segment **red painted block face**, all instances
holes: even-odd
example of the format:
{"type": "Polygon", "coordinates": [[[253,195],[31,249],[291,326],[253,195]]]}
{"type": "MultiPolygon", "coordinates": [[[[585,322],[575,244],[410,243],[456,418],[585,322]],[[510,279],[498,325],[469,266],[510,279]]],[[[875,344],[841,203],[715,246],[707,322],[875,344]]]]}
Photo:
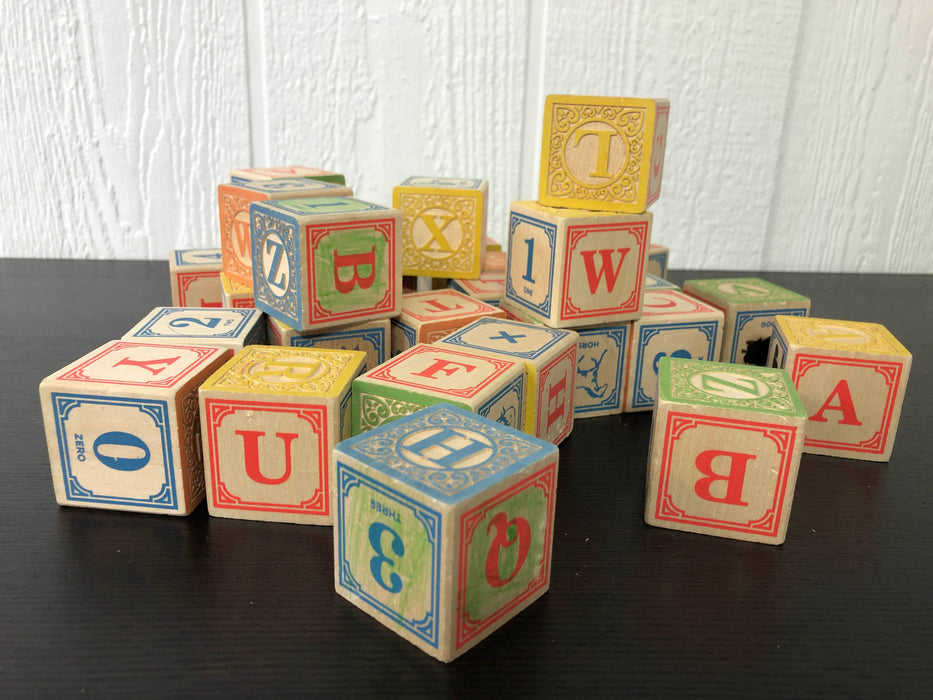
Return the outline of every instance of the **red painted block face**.
{"type": "Polygon", "coordinates": [[[806,416],[803,407],[786,371],[666,357],[659,362],[658,397],[652,430],[645,515],[647,523],[656,526],[764,543],[780,544],[785,537],[801,453],[806,416]]]}
{"type": "Polygon", "coordinates": [[[875,324],[784,316],[777,316],[768,360],[771,366],[786,368],[790,373],[807,410],[809,419],[803,451],[875,461],[888,461],[892,451],[912,358],[909,352],[882,326],[875,324]]]}

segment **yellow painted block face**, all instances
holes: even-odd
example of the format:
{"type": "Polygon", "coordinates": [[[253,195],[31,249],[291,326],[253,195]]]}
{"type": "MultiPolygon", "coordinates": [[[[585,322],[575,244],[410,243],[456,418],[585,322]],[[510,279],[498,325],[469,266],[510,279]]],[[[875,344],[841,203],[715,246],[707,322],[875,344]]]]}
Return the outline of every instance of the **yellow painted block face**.
{"type": "Polygon", "coordinates": [[[669,103],[665,100],[607,97],[585,97],[565,95],[549,95],[545,105],[539,199],[543,204],[570,208],[637,213],[644,211],[659,197],[665,150],[669,103]]]}
{"type": "Polygon", "coordinates": [[[910,356],[909,351],[883,326],[879,324],[851,321],[831,320],[809,317],[778,316],[776,321],[788,343],[792,345],[801,345],[809,348],[848,353],[894,355],[904,357],[910,356]]]}
{"type": "Polygon", "coordinates": [[[466,180],[410,178],[393,190],[393,207],[401,211],[403,238],[402,263],[403,275],[412,276],[478,278],[481,271],[484,247],[488,184],[482,180],[466,180]],[[419,185],[419,183],[436,181],[440,186],[419,185]]]}
{"type": "Polygon", "coordinates": [[[202,385],[202,390],[219,390],[252,394],[271,394],[304,398],[338,398],[352,382],[366,358],[365,352],[320,349],[261,346],[250,346],[237,354],[202,385]]]}

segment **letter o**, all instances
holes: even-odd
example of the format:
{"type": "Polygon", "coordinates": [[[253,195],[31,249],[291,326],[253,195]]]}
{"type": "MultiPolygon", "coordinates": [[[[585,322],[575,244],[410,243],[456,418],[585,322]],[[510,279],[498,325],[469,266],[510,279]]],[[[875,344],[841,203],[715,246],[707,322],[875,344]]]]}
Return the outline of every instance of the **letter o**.
{"type": "Polygon", "coordinates": [[[93,443],[93,452],[100,462],[111,469],[128,472],[137,471],[145,467],[150,460],[150,451],[147,445],[138,437],[132,434],[120,431],[111,431],[100,435],[93,443]],[[106,454],[102,454],[101,448],[108,446],[132,448],[142,451],[142,455],[134,457],[106,454]]]}

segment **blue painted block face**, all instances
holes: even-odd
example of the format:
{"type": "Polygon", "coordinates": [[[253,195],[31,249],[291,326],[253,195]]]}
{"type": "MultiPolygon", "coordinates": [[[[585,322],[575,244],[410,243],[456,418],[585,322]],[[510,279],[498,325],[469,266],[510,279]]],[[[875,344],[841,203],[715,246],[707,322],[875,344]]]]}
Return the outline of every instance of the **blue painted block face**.
{"type": "Polygon", "coordinates": [[[631,322],[616,326],[578,330],[577,362],[574,401],[574,419],[619,413],[623,411],[627,353],[631,322]]]}
{"type": "Polygon", "coordinates": [[[253,285],[256,307],[290,326],[297,328],[302,325],[302,309],[299,248],[299,224],[295,217],[263,203],[253,203],[250,207],[250,232],[253,267],[253,285]]]}
{"type": "Polygon", "coordinates": [[[337,592],[431,655],[447,662],[462,653],[544,592],[548,587],[557,471],[557,447],[456,407],[441,403],[339,443],[335,449],[337,501],[335,528],[335,585],[337,592]],[[442,587],[453,583],[453,595],[441,597],[442,587]]]}

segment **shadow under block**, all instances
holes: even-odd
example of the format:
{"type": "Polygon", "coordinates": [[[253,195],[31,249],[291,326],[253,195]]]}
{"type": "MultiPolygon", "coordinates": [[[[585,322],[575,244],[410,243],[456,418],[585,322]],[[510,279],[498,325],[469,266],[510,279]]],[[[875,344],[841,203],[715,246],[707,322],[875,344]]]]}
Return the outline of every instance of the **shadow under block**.
{"type": "Polygon", "coordinates": [[[798,391],[809,416],[803,452],[874,461],[888,461],[892,453],[912,361],[911,353],[881,324],[838,320],[776,316],[767,365],[787,369],[798,391]]]}
{"type": "Polygon", "coordinates": [[[221,247],[224,271],[231,280],[252,286],[252,254],[250,236],[250,204],[255,201],[321,197],[352,196],[352,190],[348,187],[315,180],[295,177],[291,178],[250,181],[239,184],[228,183],[219,185],[217,191],[219,214],[221,247]]]}
{"type": "Polygon", "coordinates": [[[528,383],[523,362],[423,344],[418,344],[356,379],[353,385],[353,435],[359,434],[412,413],[422,408],[444,402],[454,404],[507,426],[521,430],[524,424],[528,383]]]}
{"type": "Polygon", "coordinates": [[[545,102],[538,201],[547,206],[632,213],[644,212],[660,195],[670,105],[667,100],[559,95],[549,95],[545,102]]]}
{"type": "Polygon", "coordinates": [[[484,318],[463,327],[435,343],[436,347],[476,353],[486,356],[518,361],[524,364],[527,380],[526,414],[521,424],[524,432],[558,445],[573,429],[574,407],[574,386],[577,363],[578,333],[571,331],[555,329],[502,319],[484,318]]]}
{"type": "Polygon", "coordinates": [[[767,361],[774,315],[778,314],[792,316],[809,316],[810,299],[802,295],[759,278],[738,278],[687,280],[684,284],[683,291],[723,311],[725,318],[722,349],[719,359],[723,362],[764,366],[767,361]]]}
{"type": "Polygon", "coordinates": [[[293,178],[311,179],[339,185],[345,185],[345,178],[343,174],[305,166],[281,166],[275,167],[244,169],[232,169],[229,174],[232,182],[238,184],[293,178]]]}
{"type": "Polygon", "coordinates": [[[640,316],[652,222],[651,213],[623,214],[553,208],[534,202],[513,202],[510,210],[506,286],[502,304],[515,307],[552,327],[566,328],[629,320],[640,316]]]}
{"type": "Polygon", "coordinates": [[[222,289],[223,308],[255,308],[255,302],[251,283],[245,284],[231,280],[223,271],[220,276],[222,289]]]}
{"type": "Polygon", "coordinates": [[[483,317],[505,318],[505,312],[495,306],[483,302],[453,289],[444,289],[403,295],[400,313],[392,322],[392,347],[395,355],[420,343],[432,343],[444,337],[455,330],[483,317]]]}
{"type": "Polygon", "coordinates": [[[806,412],[787,372],[783,370],[664,357],[659,364],[659,394],[652,425],[646,493],[645,521],[650,525],[754,542],[780,544],[784,541],[795,488],[806,423],[806,412]]]}
{"type": "Polygon", "coordinates": [[[229,350],[211,347],[116,340],[102,346],[41,381],[39,390],[56,500],[63,505],[178,515],[188,515],[202,499],[205,491],[198,412],[198,387],[232,354],[229,350]]]}
{"type": "Polygon", "coordinates": [[[410,177],[393,189],[393,205],[402,214],[402,265],[403,275],[475,279],[481,274],[488,205],[488,181],[479,179],[410,177]]]}
{"type": "Polygon", "coordinates": [[[173,306],[200,307],[221,307],[223,303],[220,275],[222,268],[222,253],[220,249],[188,249],[172,251],[169,257],[169,266],[173,306]]]}
{"type": "Polygon", "coordinates": [[[337,466],[337,512],[335,524],[335,586],[337,593],[426,653],[448,663],[499,628],[549,590],[559,450],[553,445],[449,405],[437,405],[338,444],[334,452],[337,466]]]}
{"type": "Polygon", "coordinates": [[[240,308],[235,309],[229,308],[203,309],[171,307],[156,307],[122,337],[126,340],[166,342],[173,342],[224,347],[237,351],[248,345],[264,343],[266,338],[264,314],[256,309],[240,308]]]}
{"type": "Polygon", "coordinates": [[[347,197],[324,197],[251,203],[250,211],[254,293],[257,307],[295,329],[306,331],[395,316],[400,311],[401,289],[401,248],[399,244],[400,213],[396,210],[347,197]]]}
{"type": "Polygon", "coordinates": [[[381,319],[331,328],[315,332],[299,332],[271,317],[267,317],[267,337],[270,345],[360,351],[366,353],[366,360],[360,372],[362,373],[382,363],[391,356],[391,319],[381,319]]]}
{"type": "Polygon", "coordinates": [[[665,280],[667,279],[669,264],[669,248],[660,244],[651,243],[649,251],[647,271],[648,273],[665,280]]]}
{"type": "Polygon", "coordinates": [[[261,346],[251,346],[238,353],[200,387],[200,402],[208,511],[213,516],[241,519],[327,525],[333,522],[331,495],[333,481],[332,450],[341,439],[349,437],[352,383],[366,358],[362,352],[261,346]]]}
{"type": "Polygon", "coordinates": [[[650,290],[645,292],[644,312],[641,318],[633,322],[628,365],[625,411],[649,410],[654,407],[657,394],[657,373],[660,359],[666,356],[714,361],[720,356],[724,316],[721,311],[677,290],[650,290]]]}

